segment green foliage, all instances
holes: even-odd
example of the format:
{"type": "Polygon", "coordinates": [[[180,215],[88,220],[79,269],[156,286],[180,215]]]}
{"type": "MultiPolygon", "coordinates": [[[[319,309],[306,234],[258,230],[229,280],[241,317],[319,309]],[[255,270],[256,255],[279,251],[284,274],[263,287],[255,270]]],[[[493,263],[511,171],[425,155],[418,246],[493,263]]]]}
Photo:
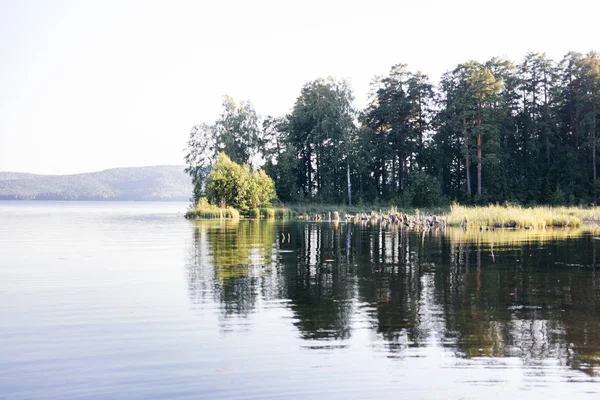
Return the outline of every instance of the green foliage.
{"type": "Polygon", "coordinates": [[[253,171],[250,177],[250,187],[247,195],[249,199],[248,205],[251,207],[269,207],[273,200],[277,199],[273,180],[262,170],[253,171]]]}
{"type": "Polygon", "coordinates": [[[238,106],[230,96],[225,96],[222,103],[223,110],[222,114],[213,124],[203,123],[192,127],[187,145],[186,153],[184,158],[187,166],[185,170],[191,177],[193,186],[193,205],[197,204],[200,197],[207,195],[207,180],[211,167],[215,162],[220,152],[225,152],[236,164],[251,164],[255,161],[264,141],[259,125],[259,118],[251,102],[241,102],[238,106]]]}
{"type": "Polygon", "coordinates": [[[216,127],[204,123],[199,125],[195,125],[191,130],[185,157],[184,158],[187,166],[185,172],[189,174],[192,180],[193,190],[193,195],[192,199],[193,205],[197,204],[201,197],[205,196],[206,179],[216,154],[216,142],[217,134],[216,127]]]}
{"type": "Polygon", "coordinates": [[[260,210],[260,214],[261,218],[270,219],[274,219],[275,217],[275,209],[273,208],[261,208],[260,210]]]}
{"type": "MultiPolygon", "coordinates": [[[[353,121],[355,112],[352,106],[352,92],[347,82],[326,78],[309,82],[303,87],[290,115],[287,127],[287,147],[282,166],[287,174],[292,170],[296,172],[296,177],[283,182],[287,198],[289,192],[300,189],[303,197],[307,199],[328,199],[329,201],[342,202],[347,198],[347,186],[346,173],[356,136],[356,128],[353,121]]],[[[297,197],[289,200],[298,201],[297,197]]]]}
{"type": "Polygon", "coordinates": [[[409,189],[412,194],[412,197],[410,205],[417,207],[432,207],[441,205],[448,202],[444,198],[441,192],[441,186],[439,180],[436,178],[423,172],[415,172],[410,175],[409,189]]]}
{"type": "Polygon", "coordinates": [[[401,194],[395,197],[391,200],[392,204],[393,204],[402,208],[408,208],[412,207],[414,198],[414,194],[411,189],[408,187],[407,188],[403,190],[401,194]]]}
{"type": "Polygon", "coordinates": [[[277,218],[286,219],[293,218],[295,214],[294,213],[293,211],[287,208],[286,208],[279,207],[274,209],[275,217],[277,218]]]}
{"type": "Polygon", "coordinates": [[[258,219],[261,218],[261,210],[258,208],[252,208],[247,211],[247,216],[250,218],[258,219]]]}
{"type": "Polygon", "coordinates": [[[228,96],[225,96],[222,103],[223,111],[220,117],[215,123],[215,128],[217,132],[216,151],[223,152],[229,156],[232,161],[238,164],[252,164],[254,157],[259,151],[261,140],[261,133],[258,116],[251,102],[247,101],[236,104],[234,100],[228,96]]]}
{"type": "Polygon", "coordinates": [[[567,205],[571,207],[575,206],[577,203],[575,195],[571,193],[568,198],[568,200],[567,205]]]}
{"type": "Polygon", "coordinates": [[[549,203],[550,205],[554,205],[556,206],[565,204],[565,193],[561,190],[560,185],[557,185],[556,189],[552,194],[550,198],[549,203]]]}
{"type": "Polygon", "coordinates": [[[600,188],[597,170],[598,118],[600,114],[600,54],[570,52],[558,63],[543,54],[531,52],[518,65],[502,58],[493,58],[485,62],[469,61],[459,64],[442,76],[435,87],[424,74],[410,70],[406,64],[395,64],[386,76],[374,80],[367,108],[358,113],[354,108],[352,91],[347,82],[330,78],[313,80],[304,85],[289,114],[281,117],[266,117],[261,125],[250,103],[235,104],[229,97],[224,100],[222,116],[212,125],[203,124],[194,127],[188,143],[186,162],[195,187],[194,199],[207,194],[213,201],[236,205],[241,211],[268,206],[275,193],[286,203],[342,204],[352,200],[359,204],[393,203],[406,207],[427,207],[451,201],[482,205],[509,201],[521,204],[597,204],[600,188]],[[252,176],[233,187],[212,184],[219,194],[208,191],[208,174],[220,151],[225,151],[238,166],[227,169],[233,177],[252,176]],[[264,174],[243,165],[264,163],[264,174]],[[271,176],[273,185],[260,174],[271,176]]]}
{"type": "Polygon", "coordinates": [[[213,166],[207,180],[207,193],[209,201],[213,204],[217,204],[222,207],[232,206],[244,213],[252,209],[264,206],[269,206],[276,197],[273,180],[261,170],[251,172],[247,165],[240,165],[232,161],[222,152],[218,157],[216,162],[213,166]]]}
{"type": "Polygon", "coordinates": [[[233,162],[223,153],[221,153],[214,164],[208,177],[207,186],[207,195],[211,203],[220,205],[221,207],[230,206],[237,207],[241,209],[239,200],[244,198],[248,183],[248,172],[241,166],[233,162]]]}
{"type": "Polygon", "coordinates": [[[406,64],[399,64],[392,67],[388,76],[375,81],[373,86],[374,96],[362,116],[362,123],[373,132],[372,140],[378,156],[374,161],[373,168],[379,196],[395,196],[398,189],[402,192],[402,203],[411,202],[410,193],[406,193],[407,180],[410,166],[417,166],[422,169],[428,162],[425,147],[425,132],[429,127],[431,120],[431,105],[433,98],[433,88],[427,77],[419,72],[415,73],[410,72],[406,64]],[[392,170],[386,170],[391,164],[392,170]]]}

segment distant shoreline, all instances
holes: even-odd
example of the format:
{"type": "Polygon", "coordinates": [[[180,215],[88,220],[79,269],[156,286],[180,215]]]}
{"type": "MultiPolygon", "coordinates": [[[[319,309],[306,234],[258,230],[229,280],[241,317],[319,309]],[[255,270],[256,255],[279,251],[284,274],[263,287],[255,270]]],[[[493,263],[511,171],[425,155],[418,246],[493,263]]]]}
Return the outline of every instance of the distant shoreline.
{"type": "Polygon", "coordinates": [[[36,201],[137,201],[174,202],[189,201],[193,188],[190,177],[184,172],[183,166],[155,166],[153,167],[125,168],[118,168],[98,172],[70,175],[41,175],[0,172],[0,201],[4,200],[19,201],[27,200],[36,201]]]}
{"type": "Polygon", "coordinates": [[[142,199],[120,198],[112,198],[108,199],[98,198],[84,198],[76,199],[54,198],[19,198],[4,196],[0,196],[0,202],[5,201],[14,201],[19,202],[23,201],[40,202],[63,201],[66,202],[174,202],[190,202],[189,198],[179,198],[157,199],[142,199]]]}

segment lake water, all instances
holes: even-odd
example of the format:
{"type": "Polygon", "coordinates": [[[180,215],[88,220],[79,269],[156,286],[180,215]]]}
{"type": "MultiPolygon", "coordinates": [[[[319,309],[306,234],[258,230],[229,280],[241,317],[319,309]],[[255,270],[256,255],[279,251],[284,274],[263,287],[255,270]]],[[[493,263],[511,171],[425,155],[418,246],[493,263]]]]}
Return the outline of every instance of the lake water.
{"type": "Polygon", "coordinates": [[[600,281],[596,269],[597,234],[579,231],[411,232],[381,229],[377,226],[274,221],[196,222],[184,220],[185,203],[118,203],[0,202],[0,399],[268,399],[318,398],[505,399],[597,398],[600,391],[600,281]]]}

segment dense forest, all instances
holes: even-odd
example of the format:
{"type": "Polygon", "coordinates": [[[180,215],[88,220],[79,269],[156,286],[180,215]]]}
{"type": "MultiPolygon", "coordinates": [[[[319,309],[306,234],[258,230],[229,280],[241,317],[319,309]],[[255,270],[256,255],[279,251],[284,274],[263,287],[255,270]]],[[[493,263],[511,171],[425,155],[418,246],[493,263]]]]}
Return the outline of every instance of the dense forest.
{"type": "Polygon", "coordinates": [[[600,55],[594,51],[585,55],[571,51],[559,61],[552,60],[542,53],[528,53],[519,64],[497,57],[485,62],[468,61],[443,74],[435,84],[426,74],[412,71],[404,63],[392,66],[388,75],[374,78],[368,106],[362,111],[354,107],[352,90],[346,81],[332,78],[320,79],[305,84],[288,115],[260,117],[250,102],[237,103],[225,96],[222,115],[212,124],[205,123],[192,127],[186,156],[187,172],[193,177],[195,199],[203,195],[206,177],[219,152],[224,152],[235,162],[263,169],[274,180],[278,198],[284,202],[362,203],[393,202],[398,205],[431,206],[454,201],[470,204],[505,202],[528,205],[539,204],[587,205],[597,202],[599,185],[597,173],[597,121],[600,104],[600,55]]]}

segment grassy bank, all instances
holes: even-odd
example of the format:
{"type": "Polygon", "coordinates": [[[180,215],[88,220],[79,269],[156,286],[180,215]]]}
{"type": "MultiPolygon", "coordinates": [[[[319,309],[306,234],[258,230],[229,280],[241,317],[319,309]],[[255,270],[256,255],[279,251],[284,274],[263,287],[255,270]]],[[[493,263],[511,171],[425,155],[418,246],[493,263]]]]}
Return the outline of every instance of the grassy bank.
{"type": "Polygon", "coordinates": [[[187,211],[184,218],[191,219],[240,219],[240,213],[235,209],[230,207],[226,208],[220,208],[216,206],[210,205],[205,205],[187,211]]]}
{"type": "Polygon", "coordinates": [[[600,222],[600,208],[552,207],[535,207],[529,208],[517,206],[497,206],[466,207],[454,204],[447,216],[447,222],[449,226],[462,226],[466,220],[466,225],[470,227],[493,227],[526,228],[567,227],[578,227],[584,224],[600,222]]]}
{"type": "Polygon", "coordinates": [[[185,213],[185,218],[190,219],[238,219],[243,218],[260,219],[293,218],[296,214],[290,209],[282,207],[272,208],[274,207],[264,208],[260,208],[251,209],[244,213],[239,212],[238,210],[232,207],[223,208],[210,204],[207,202],[200,202],[197,207],[189,210],[185,213]]]}
{"type": "Polygon", "coordinates": [[[473,228],[486,227],[522,228],[577,227],[586,224],[600,224],[600,208],[554,207],[530,207],[493,205],[489,206],[468,206],[453,205],[449,208],[421,209],[400,209],[388,204],[364,206],[353,206],[313,203],[287,204],[283,206],[248,210],[244,214],[231,207],[223,208],[203,202],[195,209],[189,210],[186,214],[186,218],[193,219],[237,219],[241,218],[260,219],[283,219],[302,218],[307,215],[311,217],[318,214],[325,220],[336,212],[341,219],[346,215],[356,215],[362,213],[380,212],[385,213],[390,212],[413,215],[418,214],[437,215],[446,219],[448,226],[465,226],[473,228]]]}

